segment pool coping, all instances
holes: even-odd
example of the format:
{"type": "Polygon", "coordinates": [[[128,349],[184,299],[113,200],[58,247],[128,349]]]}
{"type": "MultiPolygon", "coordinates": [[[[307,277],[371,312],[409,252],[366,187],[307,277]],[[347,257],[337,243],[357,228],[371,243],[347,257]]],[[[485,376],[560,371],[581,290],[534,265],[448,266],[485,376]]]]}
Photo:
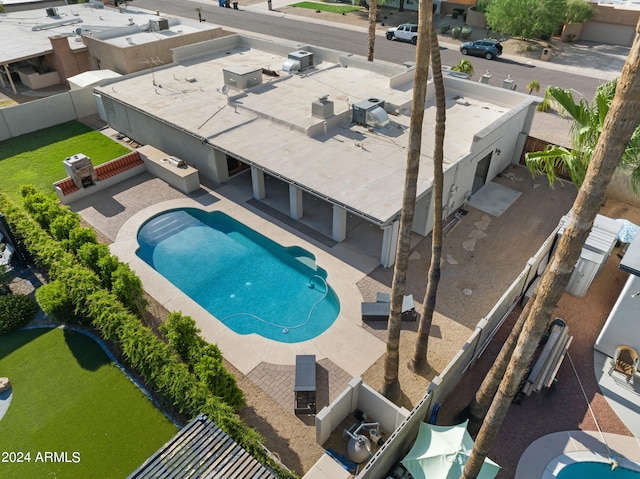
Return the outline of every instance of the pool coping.
{"type": "Polygon", "coordinates": [[[263,362],[285,365],[294,365],[296,354],[315,354],[318,360],[327,358],[354,377],[362,375],[386,350],[386,344],[366,330],[362,324],[360,308],[362,297],[356,283],[362,278],[363,272],[348,265],[318,246],[308,242],[293,232],[272,222],[269,218],[252,211],[220,195],[216,195],[216,200],[205,205],[193,199],[188,198],[169,200],[150,206],[136,213],[122,225],[110,249],[120,260],[127,263],[140,278],[147,293],[170,311],[180,311],[194,319],[204,339],[218,345],[226,359],[245,375],[263,362]],[[285,247],[300,246],[315,255],[317,264],[328,273],[328,281],[340,300],[340,313],[332,326],[316,338],[298,343],[281,343],[253,334],[243,336],[232,331],[152,268],[135,254],[138,247],[137,236],[138,230],[148,219],[162,212],[177,208],[194,208],[207,212],[220,211],[285,247]],[[358,354],[353,353],[357,347],[358,354]]]}
{"type": "Polygon", "coordinates": [[[520,458],[516,470],[515,479],[528,479],[532,478],[553,479],[562,468],[571,463],[580,461],[601,462],[609,462],[610,455],[614,457],[620,466],[630,469],[640,471],[640,439],[636,437],[593,431],[572,430],[574,431],[563,431],[546,435],[538,439],[529,445],[520,458]]]}

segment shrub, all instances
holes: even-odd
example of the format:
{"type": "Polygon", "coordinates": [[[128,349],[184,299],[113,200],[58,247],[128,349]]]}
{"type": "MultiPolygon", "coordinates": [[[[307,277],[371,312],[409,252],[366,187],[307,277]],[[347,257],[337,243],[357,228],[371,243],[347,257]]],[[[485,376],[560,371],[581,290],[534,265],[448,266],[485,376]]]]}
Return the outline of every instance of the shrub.
{"type": "Polygon", "coordinates": [[[451,31],[452,37],[455,38],[459,38],[461,33],[461,28],[459,27],[454,27],[451,31]]]}
{"type": "Polygon", "coordinates": [[[132,312],[137,313],[141,315],[147,303],[144,297],[144,289],[141,281],[137,275],[133,272],[127,264],[123,263],[119,263],[111,278],[111,287],[112,291],[123,305],[132,312]]]}
{"type": "Polygon", "coordinates": [[[0,335],[8,334],[21,328],[34,319],[37,313],[37,307],[31,298],[25,295],[17,294],[9,294],[11,295],[0,296],[0,335]]]}
{"type": "Polygon", "coordinates": [[[43,228],[48,231],[51,223],[57,216],[61,214],[63,210],[58,205],[55,199],[46,196],[41,193],[37,192],[29,186],[22,187],[21,194],[23,195],[25,208],[29,213],[39,224],[43,228]]]}
{"type": "Polygon", "coordinates": [[[79,249],[83,245],[87,243],[97,243],[97,237],[96,233],[92,228],[86,227],[76,227],[69,232],[69,239],[68,245],[69,251],[75,254],[79,249]]]}
{"type": "Polygon", "coordinates": [[[51,282],[36,289],[36,300],[42,310],[53,319],[62,323],[74,323],[79,321],[75,314],[75,308],[68,295],[67,289],[64,284],[58,281],[51,281],[51,282]]]}
{"type": "Polygon", "coordinates": [[[470,27],[463,27],[461,30],[461,31],[460,35],[462,39],[467,39],[471,36],[472,30],[470,27]]]}
{"type": "MultiPolygon", "coordinates": [[[[101,277],[101,270],[98,262],[103,258],[110,255],[109,247],[105,244],[99,243],[85,243],[77,250],[76,255],[82,264],[92,270],[101,277]]],[[[111,271],[108,276],[111,277],[111,271]]]]}
{"type": "Polygon", "coordinates": [[[236,409],[242,407],[246,404],[242,392],[237,386],[235,377],[225,369],[221,361],[214,357],[206,355],[203,355],[198,362],[194,366],[194,371],[198,377],[210,392],[217,396],[221,397],[228,405],[236,409]]]}
{"type": "Polygon", "coordinates": [[[446,23],[442,23],[441,25],[440,23],[440,32],[444,34],[446,34],[451,28],[450,24],[446,23]]]}
{"type": "Polygon", "coordinates": [[[69,239],[70,233],[73,229],[80,227],[80,218],[78,214],[67,210],[67,211],[59,215],[52,220],[50,226],[50,232],[54,239],[61,241],[69,239]]]}
{"type": "Polygon", "coordinates": [[[117,257],[110,254],[103,256],[98,259],[98,274],[100,278],[102,283],[107,289],[111,290],[112,286],[112,278],[114,274],[120,263],[117,257]]]}
{"type": "Polygon", "coordinates": [[[189,316],[184,316],[179,312],[172,312],[165,323],[160,326],[160,330],[168,341],[170,346],[185,362],[189,363],[194,355],[198,352],[201,347],[200,343],[201,339],[198,335],[201,331],[197,328],[194,320],[189,316]]]}

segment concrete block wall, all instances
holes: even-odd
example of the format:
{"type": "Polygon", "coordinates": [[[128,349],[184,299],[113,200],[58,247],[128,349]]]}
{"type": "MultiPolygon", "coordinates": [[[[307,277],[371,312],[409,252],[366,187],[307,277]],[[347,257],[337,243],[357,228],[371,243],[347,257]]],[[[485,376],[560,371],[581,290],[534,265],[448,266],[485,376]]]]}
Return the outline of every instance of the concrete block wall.
{"type": "Polygon", "coordinates": [[[0,109],[0,141],[80,118],[90,116],[98,112],[97,105],[90,88],[84,88],[47,97],[21,104],[0,109]]]}

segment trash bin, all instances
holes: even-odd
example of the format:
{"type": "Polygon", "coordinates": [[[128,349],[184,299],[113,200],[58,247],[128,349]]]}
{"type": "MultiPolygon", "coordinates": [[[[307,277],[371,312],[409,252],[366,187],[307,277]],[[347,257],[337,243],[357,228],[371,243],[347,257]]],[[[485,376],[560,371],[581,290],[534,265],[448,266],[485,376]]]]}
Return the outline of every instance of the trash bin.
{"type": "Polygon", "coordinates": [[[225,5],[225,0],[219,0],[219,5],[220,7],[224,7],[225,5]]]}
{"type": "Polygon", "coordinates": [[[225,8],[231,8],[230,4],[230,0],[224,0],[224,4],[225,8]]]}
{"type": "Polygon", "coordinates": [[[234,10],[238,10],[238,3],[239,3],[238,1],[234,1],[233,3],[232,1],[233,7],[234,10]]]}
{"type": "Polygon", "coordinates": [[[549,61],[551,56],[551,52],[550,48],[543,48],[541,56],[541,60],[544,61],[549,61]]]}

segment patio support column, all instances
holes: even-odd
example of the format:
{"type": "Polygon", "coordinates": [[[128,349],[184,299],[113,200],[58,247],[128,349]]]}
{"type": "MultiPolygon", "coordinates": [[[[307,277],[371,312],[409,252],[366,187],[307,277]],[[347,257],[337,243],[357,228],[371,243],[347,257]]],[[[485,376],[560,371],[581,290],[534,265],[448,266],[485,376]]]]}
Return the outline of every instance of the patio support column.
{"type": "Polygon", "coordinates": [[[264,199],[266,195],[265,191],[264,172],[256,167],[251,165],[251,175],[252,181],[253,195],[254,199],[260,200],[264,199]]]}
{"type": "Polygon", "coordinates": [[[383,267],[387,268],[392,266],[395,262],[396,249],[399,231],[399,220],[395,220],[390,226],[383,228],[383,238],[381,256],[381,263],[383,267]]]}
{"type": "Polygon", "coordinates": [[[337,242],[343,242],[346,238],[346,233],[347,213],[346,209],[340,206],[334,204],[332,208],[333,210],[332,237],[333,240],[337,242]]]}
{"type": "Polygon", "coordinates": [[[213,173],[214,177],[213,180],[220,183],[225,181],[229,179],[229,173],[228,169],[226,153],[215,148],[213,150],[213,173]]]}
{"type": "MultiPolygon", "coordinates": [[[[5,74],[7,75],[8,79],[8,81],[14,94],[17,94],[17,91],[12,78],[10,72],[8,68],[8,64],[5,63],[3,66],[4,66],[5,74]]],[[[3,83],[3,88],[4,86],[4,81],[3,83]]]]}
{"type": "Polygon", "coordinates": [[[290,213],[290,217],[294,219],[300,219],[303,215],[303,194],[302,189],[294,185],[289,184],[289,193],[290,213]]]}

